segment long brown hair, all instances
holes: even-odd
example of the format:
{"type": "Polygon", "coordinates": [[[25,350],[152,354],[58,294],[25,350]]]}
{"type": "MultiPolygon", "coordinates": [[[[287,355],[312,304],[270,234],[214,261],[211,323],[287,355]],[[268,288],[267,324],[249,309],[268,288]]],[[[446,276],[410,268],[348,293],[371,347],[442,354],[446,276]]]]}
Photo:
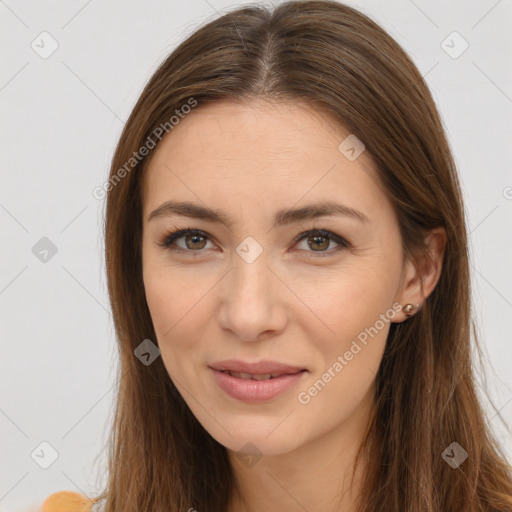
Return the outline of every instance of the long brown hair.
{"type": "Polygon", "coordinates": [[[120,354],[119,388],[109,446],[108,481],[101,498],[105,500],[107,512],[171,512],[195,509],[201,512],[225,512],[233,487],[233,476],[226,451],[196,420],[170,379],[160,357],[147,367],[134,356],[134,350],[145,338],[157,343],[144,293],[141,252],[142,217],[141,178],[164,126],[169,133],[177,116],[187,112],[183,105],[195,105],[196,110],[210,101],[264,98],[272,101],[299,100],[328,111],[363,142],[373,160],[398,217],[404,248],[407,255],[419,255],[426,230],[441,226],[446,230],[447,240],[442,273],[435,289],[418,313],[405,322],[392,324],[377,379],[376,408],[360,453],[367,467],[358,509],[365,512],[436,512],[512,510],[512,478],[510,469],[486,421],[477,393],[472,349],[478,346],[472,323],[466,222],[456,169],[440,118],[425,81],[407,54],[382,28],[358,10],[333,1],[314,0],[283,3],[272,10],[258,6],[243,7],[226,14],[196,30],[165,59],[146,85],[127,122],[114,155],[106,191],[105,250],[109,293],[120,354]],[[440,455],[454,441],[468,453],[468,458],[454,470],[440,455]],[[144,145],[150,154],[140,158],[144,145]]]}

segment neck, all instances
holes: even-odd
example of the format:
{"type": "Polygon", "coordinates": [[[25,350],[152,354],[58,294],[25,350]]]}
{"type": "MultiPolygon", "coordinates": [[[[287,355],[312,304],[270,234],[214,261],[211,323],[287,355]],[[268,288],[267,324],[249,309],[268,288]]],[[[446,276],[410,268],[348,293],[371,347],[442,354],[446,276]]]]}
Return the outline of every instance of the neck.
{"type": "Polygon", "coordinates": [[[289,452],[278,455],[265,455],[252,467],[244,466],[232,451],[228,452],[235,479],[235,484],[227,512],[304,512],[304,510],[322,510],[326,512],[355,512],[355,506],[366,464],[364,453],[354,471],[357,453],[362,441],[374,405],[372,388],[365,401],[352,415],[334,429],[289,452]]]}

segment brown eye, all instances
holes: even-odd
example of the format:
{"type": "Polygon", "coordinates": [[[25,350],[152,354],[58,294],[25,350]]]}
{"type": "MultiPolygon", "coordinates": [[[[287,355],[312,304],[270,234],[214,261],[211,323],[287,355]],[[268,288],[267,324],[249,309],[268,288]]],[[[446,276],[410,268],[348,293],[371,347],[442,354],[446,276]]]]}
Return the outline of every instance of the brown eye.
{"type": "Polygon", "coordinates": [[[313,229],[300,234],[295,240],[295,242],[299,242],[303,240],[307,240],[307,248],[302,249],[307,252],[312,253],[316,256],[327,256],[344,248],[350,247],[350,244],[345,239],[338,235],[329,231],[318,229],[313,229]],[[331,249],[327,250],[332,242],[338,245],[331,249]]]}
{"type": "Polygon", "coordinates": [[[176,231],[167,235],[164,240],[159,244],[166,248],[179,252],[200,253],[205,247],[209,240],[207,234],[201,231],[189,228],[176,231]],[[182,238],[184,242],[181,242],[182,238]]]}
{"type": "Polygon", "coordinates": [[[327,237],[315,235],[311,235],[308,239],[308,246],[315,250],[324,250],[328,248],[330,241],[327,237]]]}
{"type": "Polygon", "coordinates": [[[186,235],[183,237],[185,240],[185,244],[187,248],[192,250],[197,249],[203,249],[206,243],[206,238],[200,235],[194,234],[190,235],[186,235]],[[187,243],[190,242],[190,245],[187,243]]]}
{"type": "MultiPolygon", "coordinates": [[[[303,240],[307,241],[306,247],[301,249],[303,252],[312,254],[315,256],[328,256],[340,250],[352,246],[345,239],[335,233],[326,230],[314,229],[302,233],[295,238],[294,242],[297,243],[303,240]],[[329,249],[331,243],[337,244],[334,248],[329,249]]],[[[190,228],[175,231],[167,235],[159,244],[165,248],[176,252],[187,253],[191,256],[197,256],[201,255],[204,249],[209,248],[205,245],[209,242],[212,243],[205,232],[190,228]]]]}

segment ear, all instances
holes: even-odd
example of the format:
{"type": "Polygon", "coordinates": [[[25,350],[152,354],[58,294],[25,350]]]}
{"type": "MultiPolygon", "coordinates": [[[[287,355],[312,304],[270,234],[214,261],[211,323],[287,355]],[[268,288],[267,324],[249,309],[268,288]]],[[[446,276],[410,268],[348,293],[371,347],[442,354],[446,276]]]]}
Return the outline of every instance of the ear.
{"type": "Polygon", "coordinates": [[[438,281],[441,274],[447,238],[445,229],[441,227],[430,230],[424,240],[425,246],[425,252],[413,259],[407,259],[404,264],[402,275],[401,285],[396,300],[402,305],[402,309],[395,317],[393,321],[398,323],[402,322],[412,315],[419,311],[426,299],[433,291],[438,281]],[[403,309],[407,304],[411,304],[413,308],[408,308],[404,313],[403,309]],[[408,309],[411,311],[406,315],[408,309]]]}

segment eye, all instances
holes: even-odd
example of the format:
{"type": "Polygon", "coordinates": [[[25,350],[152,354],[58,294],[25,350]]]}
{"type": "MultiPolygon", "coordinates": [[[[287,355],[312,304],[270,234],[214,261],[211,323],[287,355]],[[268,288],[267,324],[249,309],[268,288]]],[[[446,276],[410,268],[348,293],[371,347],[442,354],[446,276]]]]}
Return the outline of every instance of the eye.
{"type": "Polygon", "coordinates": [[[208,235],[203,231],[191,228],[185,228],[187,229],[182,229],[169,233],[160,244],[165,248],[179,252],[197,253],[198,252],[205,248],[205,243],[208,237],[208,235]],[[184,245],[179,245],[176,241],[183,239],[184,245]]]}
{"type": "Polygon", "coordinates": [[[327,256],[345,248],[350,247],[350,244],[341,236],[329,231],[320,229],[314,229],[302,233],[296,237],[295,242],[299,242],[303,240],[307,240],[307,246],[313,251],[305,251],[316,253],[315,256],[327,256]],[[335,242],[338,246],[326,251],[331,242],[335,242]]]}
{"type": "MultiPolygon", "coordinates": [[[[174,231],[166,235],[159,245],[165,248],[176,252],[187,253],[193,256],[197,256],[201,254],[202,250],[207,248],[206,243],[211,242],[208,234],[200,230],[189,228],[174,231]],[[183,238],[183,244],[179,243],[183,238]]],[[[312,253],[318,253],[314,256],[327,256],[342,249],[350,247],[350,243],[341,236],[329,231],[320,229],[312,229],[299,234],[294,240],[294,244],[307,239],[307,247],[312,250],[304,249],[299,249],[312,253]],[[333,241],[337,246],[328,250],[326,250],[333,241]]]]}

